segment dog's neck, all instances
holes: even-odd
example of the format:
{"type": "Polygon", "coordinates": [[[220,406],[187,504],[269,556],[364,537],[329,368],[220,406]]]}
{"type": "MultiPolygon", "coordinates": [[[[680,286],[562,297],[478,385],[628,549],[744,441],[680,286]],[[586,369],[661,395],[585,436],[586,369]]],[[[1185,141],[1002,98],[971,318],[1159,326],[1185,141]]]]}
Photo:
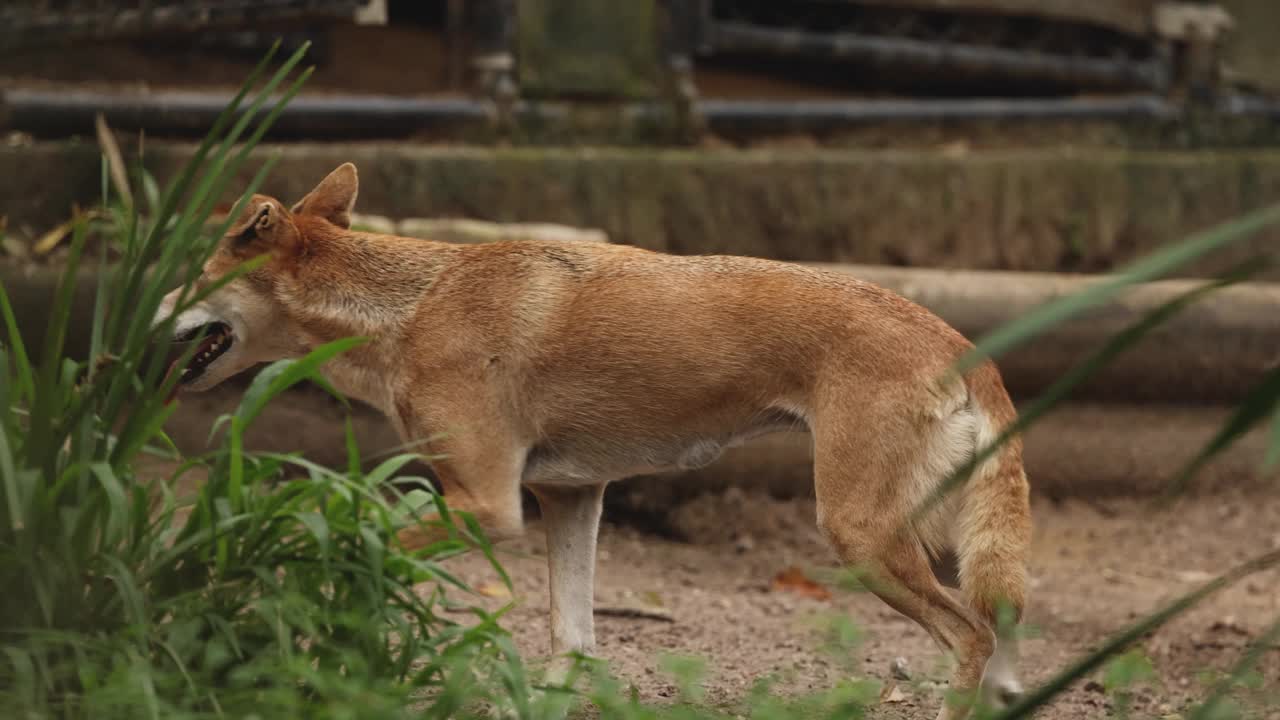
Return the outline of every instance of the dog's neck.
{"type": "Polygon", "coordinates": [[[368,341],[327,363],[323,371],[327,379],[343,393],[372,405],[388,414],[393,414],[395,389],[399,386],[398,369],[404,366],[396,354],[404,333],[408,331],[413,317],[433,283],[453,255],[453,246],[421,240],[348,231],[327,224],[301,225],[307,236],[307,255],[283,294],[308,336],[308,345],[315,346],[345,337],[364,337],[368,341]]]}

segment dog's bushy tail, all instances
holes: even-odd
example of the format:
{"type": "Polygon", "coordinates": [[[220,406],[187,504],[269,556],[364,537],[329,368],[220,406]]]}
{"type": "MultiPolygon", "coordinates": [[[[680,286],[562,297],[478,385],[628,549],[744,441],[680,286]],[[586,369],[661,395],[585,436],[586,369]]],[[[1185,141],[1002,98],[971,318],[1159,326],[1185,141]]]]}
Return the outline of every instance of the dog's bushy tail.
{"type": "MultiPolygon", "coordinates": [[[[1013,438],[976,469],[961,492],[957,545],[959,583],[969,606],[996,631],[1000,624],[1002,608],[1007,608],[1005,621],[1020,622],[1026,604],[1027,582],[1027,562],[1031,537],[1029,486],[1023,469],[1021,439],[1013,438]]],[[[989,363],[970,372],[968,383],[972,400],[980,415],[975,452],[985,449],[1015,417],[1015,412],[994,365],[989,363]]]]}

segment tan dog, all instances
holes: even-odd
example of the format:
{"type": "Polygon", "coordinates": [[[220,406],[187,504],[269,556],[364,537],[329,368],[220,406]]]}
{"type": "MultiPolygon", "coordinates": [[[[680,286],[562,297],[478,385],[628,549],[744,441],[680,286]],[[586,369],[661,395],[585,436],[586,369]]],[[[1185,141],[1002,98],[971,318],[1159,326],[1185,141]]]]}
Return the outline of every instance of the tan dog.
{"type": "MultiPolygon", "coordinates": [[[[922,308],[878,286],[796,265],[739,257],[677,257],[611,244],[530,241],[459,245],[349,231],[349,219],[357,194],[357,169],[345,163],[292,208],[257,194],[204,269],[200,283],[211,282],[249,258],[269,253],[268,264],[235,281],[177,319],[175,333],[187,337],[211,323],[213,328],[182,380],[189,390],[205,390],[257,362],[300,356],[323,342],[363,335],[372,341],[329,363],[324,372],[337,388],[384,411],[407,441],[427,439],[442,490],[453,508],[471,512],[496,540],[522,532],[520,485],[528,486],[540,502],[548,541],[553,651],[593,651],[593,571],[602,492],[609,481],[658,471],[707,465],[727,446],[772,431],[802,427],[813,433],[818,524],[845,563],[859,567],[872,591],[923,627],[957,661],[952,688],[983,691],[996,702],[1017,693],[1014,643],[992,633],[1001,602],[1020,616],[1024,604],[1030,525],[1027,484],[1017,441],[979,467],[968,484],[920,522],[908,522],[914,508],[1015,418],[996,368],[990,362],[947,382],[947,370],[971,345],[952,328],[922,308]],[[953,599],[932,573],[931,557],[954,548],[966,604],[953,599]]],[[[430,540],[415,528],[401,537],[412,548],[430,540]]],[[[158,320],[172,313],[177,291],[166,298],[158,320]]],[[[943,707],[942,718],[965,713],[943,707]]]]}

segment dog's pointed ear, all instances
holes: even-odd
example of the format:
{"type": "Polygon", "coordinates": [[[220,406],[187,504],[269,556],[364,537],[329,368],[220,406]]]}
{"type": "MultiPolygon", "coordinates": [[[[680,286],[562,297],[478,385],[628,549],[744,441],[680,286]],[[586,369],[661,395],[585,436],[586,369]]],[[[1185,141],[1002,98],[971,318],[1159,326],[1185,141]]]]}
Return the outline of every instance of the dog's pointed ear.
{"type": "Polygon", "coordinates": [[[340,166],[323,179],[317,186],[291,209],[291,213],[297,215],[309,215],[323,218],[335,225],[344,228],[349,228],[351,223],[351,213],[354,207],[358,192],[358,178],[356,166],[349,162],[340,166]]]}
{"type": "Polygon", "coordinates": [[[266,251],[293,251],[300,247],[302,239],[293,223],[287,221],[287,214],[279,202],[267,196],[256,194],[244,200],[242,211],[225,236],[229,243],[228,247],[235,253],[251,257],[266,251]]]}

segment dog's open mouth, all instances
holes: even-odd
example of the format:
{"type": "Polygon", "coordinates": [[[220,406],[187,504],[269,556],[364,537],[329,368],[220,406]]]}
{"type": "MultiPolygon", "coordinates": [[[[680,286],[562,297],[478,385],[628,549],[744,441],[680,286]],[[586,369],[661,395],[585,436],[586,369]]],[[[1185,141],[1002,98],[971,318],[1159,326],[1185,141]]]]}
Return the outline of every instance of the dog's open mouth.
{"type": "MultiPolygon", "coordinates": [[[[213,322],[192,329],[174,338],[175,347],[181,353],[185,353],[188,349],[186,345],[201,337],[199,344],[179,377],[179,384],[186,384],[198,379],[213,362],[228,351],[233,343],[233,336],[229,325],[219,322],[213,322]]],[[[175,370],[182,357],[177,357],[170,368],[171,372],[175,370]]]]}

